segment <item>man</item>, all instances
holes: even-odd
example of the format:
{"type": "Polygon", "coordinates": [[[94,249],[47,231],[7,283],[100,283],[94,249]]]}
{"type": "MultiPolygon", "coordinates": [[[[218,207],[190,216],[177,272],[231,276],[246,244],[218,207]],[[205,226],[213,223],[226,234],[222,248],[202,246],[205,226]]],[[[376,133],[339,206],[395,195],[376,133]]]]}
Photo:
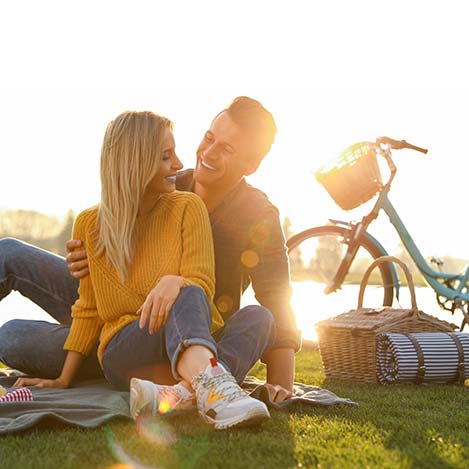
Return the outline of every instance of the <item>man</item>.
{"type": "MultiPolygon", "coordinates": [[[[234,336],[240,329],[235,327],[256,313],[256,307],[249,307],[239,310],[241,294],[251,282],[258,302],[272,313],[276,327],[276,340],[262,358],[267,366],[267,381],[271,399],[278,402],[288,397],[293,387],[294,369],[294,354],[300,347],[300,336],[289,304],[290,292],[288,260],[282,231],[277,210],[263,193],[247,184],[244,177],[255,172],[272,145],[276,131],[274,118],[258,101],[245,97],[238,97],[228,107],[216,116],[198,148],[196,169],[182,172],[177,176],[177,190],[193,191],[202,198],[209,212],[214,241],[216,264],[216,284],[215,303],[225,319],[227,331],[232,326],[234,336]]],[[[0,245],[0,298],[7,295],[12,289],[16,289],[37,303],[62,324],[70,323],[70,308],[77,296],[78,279],[88,274],[86,254],[79,239],[67,242],[69,268],[75,279],[65,275],[65,263],[63,259],[21,244],[13,240],[1,240],[0,245]]],[[[21,334],[20,325],[14,321],[0,329],[0,362],[2,350],[8,351],[8,337],[21,334]]],[[[232,354],[241,358],[246,351],[236,350],[234,340],[232,354]]],[[[38,337],[38,342],[47,347],[47,338],[38,337]]]]}

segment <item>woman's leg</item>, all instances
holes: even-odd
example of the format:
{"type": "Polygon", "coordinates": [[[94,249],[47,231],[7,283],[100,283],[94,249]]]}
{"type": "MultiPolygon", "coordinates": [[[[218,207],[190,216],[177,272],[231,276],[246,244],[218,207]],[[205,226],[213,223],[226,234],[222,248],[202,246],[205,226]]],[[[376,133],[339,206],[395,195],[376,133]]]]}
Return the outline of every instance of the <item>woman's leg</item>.
{"type": "MultiPolygon", "coordinates": [[[[269,413],[264,403],[251,398],[244,393],[228,370],[216,363],[216,344],[210,333],[211,317],[211,307],[203,291],[199,287],[189,286],[183,289],[173,306],[164,327],[158,333],[151,336],[145,331],[139,330],[137,321],[123,329],[110,344],[106,349],[103,361],[105,375],[116,384],[125,385],[141,364],[150,364],[152,354],[156,368],[165,362],[170,364],[174,379],[190,381],[195,391],[199,413],[205,421],[220,429],[242,424],[253,424],[269,418],[269,413]],[[122,350],[117,351],[120,342],[122,350]],[[136,350],[136,357],[130,356],[136,350]]],[[[160,408],[162,386],[132,378],[130,403],[131,413],[134,417],[146,412],[153,413],[160,408]]],[[[156,375],[149,379],[159,383],[159,379],[156,375]]],[[[171,407],[167,406],[166,411],[171,407]]]]}
{"type": "MultiPolygon", "coordinates": [[[[259,423],[270,417],[268,410],[264,403],[248,396],[238,385],[229,368],[218,363],[216,358],[217,350],[212,347],[213,339],[199,334],[199,340],[184,340],[179,342],[183,346],[177,348],[172,355],[172,349],[168,347],[168,353],[170,357],[174,374],[191,383],[196,395],[198,411],[202,418],[216,429],[221,429],[241,425],[251,425],[259,423]]],[[[204,317],[211,318],[210,305],[203,294],[204,303],[199,303],[200,308],[205,305],[206,309],[204,317]]],[[[246,337],[245,341],[238,341],[236,345],[243,347],[250,338],[246,337]]],[[[206,333],[209,329],[206,324],[201,323],[204,327],[203,332],[206,333]]],[[[174,333],[176,326],[169,330],[174,333]]],[[[178,318],[183,322],[183,314],[178,318]]],[[[243,350],[238,349],[238,353],[242,354],[243,350]]],[[[252,325],[256,321],[251,321],[252,325]]]]}
{"type": "Polygon", "coordinates": [[[42,308],[61,324],[71,324],[71,308],[78,296],[78,287],[79,281],[70,275],[64,258],[28,244],[12,238],[5,238],[0,240],[0,300],[9,294],[12,290],[16,290],[42,308]]]}
{"type": "MultiPolygon", "coordinates": [[[[50,323],[43,321],[13,320],[4,324],[0,329],[0,361],[10,367],[23,372],[30,376],[53,379],[58,377],[61,373],[67,352],[62,348],[69,332],[69,327],[50,323]]],[[[102,372],[94,350],[84,361],[77,375],[76,380],[103,378],[102,372]]]]}
{"type": "Polygon", "coordinates": [[[183,379],[177,370],[177,365],[182,352],[196,345],[201,347],[203,353],[207,352],[209,356],[200,366],[200,372],[207,366],[208,358],[213,356],[216,352],[216,344],[210,333],[211,319],[211,308],[205,295],[199,287],[189,286],[183,289],[174,304],[163,327],[151,336],[148,332],[148,327],[140,330],[138,320],[134,321],[119,332],[108,345],[103,355],[103,367],[106,378],[115,385],[124,388],[128,388],[131,378],[135,377],[162,384],[173,384],[183,379]]]}

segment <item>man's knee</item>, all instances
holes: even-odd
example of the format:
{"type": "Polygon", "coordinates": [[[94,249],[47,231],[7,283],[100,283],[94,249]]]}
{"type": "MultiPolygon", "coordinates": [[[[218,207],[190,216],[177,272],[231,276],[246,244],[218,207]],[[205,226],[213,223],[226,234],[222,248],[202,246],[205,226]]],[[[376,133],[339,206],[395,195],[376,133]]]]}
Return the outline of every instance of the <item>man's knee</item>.
{"type": "Polygon", "coordinates": [[[275,321],[273,316],[269,309],[259,305],[251,305],[243,308],[236,313],[241,316],[239,317],[244,321],[255,327],[264,328],[269,331],[273,330],[275,326],[275,321]]]}
{"type": "Polygon", "coordinates": [[[15,349],[17,345],[21,336],[21,326],[22,320],[11,320],[7,322],[0,327],[0,362],[7,363],[8,361],[8,356],[15,353],[15,349]]]}
{"type": "Polygon", "coordinates": [[[14,238],[4,238],[0,240],[0,263],[8,265],[9,261],[16,259],[20,256],[23,251],[25,247],[25,243],[22,242],[14,238]]]}
{"type": "Polygon", "coordinates": [[[7,322],[0,327],[0,344],[10,338],[16,337],[17,335],[21,333],[21,326],[24,321],[18,319],[14,319],[7,322]]]}

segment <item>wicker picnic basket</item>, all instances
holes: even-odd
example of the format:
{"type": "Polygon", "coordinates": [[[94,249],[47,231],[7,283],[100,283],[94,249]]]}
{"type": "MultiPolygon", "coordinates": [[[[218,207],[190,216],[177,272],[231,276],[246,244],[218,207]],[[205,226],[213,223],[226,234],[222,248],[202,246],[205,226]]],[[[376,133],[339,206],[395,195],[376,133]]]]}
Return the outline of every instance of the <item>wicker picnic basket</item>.
{"type": "Polygon", "coordinates": [[[323,186],[338,205],[345,210],[350,210],[357,207],[371,199],[383,186],[376,155],[376,146],[370,142],[361,142],[351,146],[346,149],[334,160],[321,167],[316,173],[316,178],[323,186]]]}
{"type": "Polygon", "coordinates": [[[377,376],[376,353],[376,338],[378,334],[393,332],[403,333],[416,332],[451,332],[457,329],[456,325],[440,320],[419,310],[417,306],[414,286],[411,275],[406,265],[398,259],[392,256],[384,256],[375,260],[366,271],[360,285],[357,309],[347,312],[326,320],[320,321],[317,325],[318,337],[320,352],[326,376],[332,378],[364,382],[378,382],[377,376]],[[399,265],[403,270],[407,279],[411,297],[411,309],[397,309],[389,307],[373,308],[366,308],[362,307],[365,288],[372,270],[381,263],[390,261],[399,265]]]}

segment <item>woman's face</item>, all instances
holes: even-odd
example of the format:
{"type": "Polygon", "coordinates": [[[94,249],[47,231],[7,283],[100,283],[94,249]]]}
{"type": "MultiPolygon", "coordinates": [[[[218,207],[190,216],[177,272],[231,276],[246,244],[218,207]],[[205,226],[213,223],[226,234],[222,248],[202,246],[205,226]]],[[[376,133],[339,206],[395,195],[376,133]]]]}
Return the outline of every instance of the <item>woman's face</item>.
{"type": "Polygon", "coordinates": [[[166,128],[163,140],[163,149],[162,160],[160,164],[160,167],[149,184],[147,190],[149,190],[153,193],[166,193],[174,191],[176,187],[176,174],[183,166],[178,157],[175,151],[175,143],[172,131],[168,128],[166,128]]]}

